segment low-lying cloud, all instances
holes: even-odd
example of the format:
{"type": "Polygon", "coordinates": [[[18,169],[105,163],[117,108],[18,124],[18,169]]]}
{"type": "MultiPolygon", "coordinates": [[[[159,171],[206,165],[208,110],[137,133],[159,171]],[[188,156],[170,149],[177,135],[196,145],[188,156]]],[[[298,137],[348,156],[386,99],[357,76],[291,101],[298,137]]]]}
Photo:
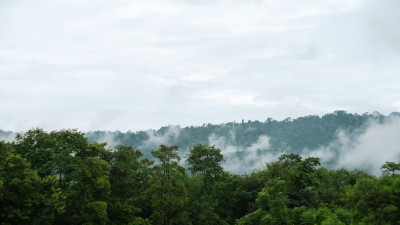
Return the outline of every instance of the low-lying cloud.
{"type": "Polygon", "coordinates": [[[181,128],[177,126],[168,126],[165,132],[157,132],[153,130],[151,130],[147,131],[148,139],[143,142],[140,146],[139,149],[157,149],[161,144],[170,145],[175,145],[174,140],[176,140],[180,134],[181,130],[181,128]]]}
{"type": "Polygon", "coordinates": [[[344,168],[351,169],[360,169],[375,175],[381,175],[381,166],[388,161],[400,162],[400,117],[390,117],[382,121],[378,121],[378,119],[372,119],[365,125],[352,131],[344,130],[338,130],[335,138],[328,144],[317,149],[304,149],[294,152],[291,148],[277,149],[271,149],[270,137],[263,135],[259,136],[256,142],[247,147],[239,146],[235,145],[235,136],[233,131],[228,136],[218,136],[214,134],[209,136],[209,144],[220,148],[225,159],[223,163],[223,167],[230,172],[242,174],[265,168],[266,163],[276,160],[281,154],[298,153],[303,157],[316,157],[320,158],[322,165],[329,168],[334,169],[344,168]]]}
{"type": "Polygon", "coordinates": [[[343,131],[339,132],[335,141],[334,141],[322,151],[315,151],[316,155],[320,154],[322,161],[330,161],[337,156],[335,168],[343,167],[351,169],[362,169],[377,175],[381,173],[380,167],[387,161],[400,161],[400,118],[396,117],[393,117],[381,123],[375,120],[371,120],[365,128],[361,128],[350,133],[343,131]]]}
{"type": "Polygon", "coordinates": [[[110,132],[105,132],[103,133],[102,133],[100,138],[96,140],[96,142],[101,143],[107,143],[107,147],[112,149],[121,144],[120,142],[116,140],[115,136],[116,135],[110,132]]]}
{"type": "Polygon", "coordinates": [[[232,131],[230,131],[230,135],[227,137],[220,137],[212,133],[209,137],[209,145],[215,145],[215,147],[220,148],[225,160],[223,164],[224,169],[234,173],[238,173],[241,174],[250,172],[254,170],[261,169],[265,166],[266,162],[272,161],[277,159],[278,155],[270,150],[270,137],[263,135],[259,136],[257,141],[253,143],[248,147],[244,147],[236,146],[232,144],[235,140],[236,134],[232,131]]]}
{"type": "Polygon", "coordinates": [[[0,132],[0,141],[8,142],[12,142],[15,141],[16,135],[14,132],[0,132]]]}

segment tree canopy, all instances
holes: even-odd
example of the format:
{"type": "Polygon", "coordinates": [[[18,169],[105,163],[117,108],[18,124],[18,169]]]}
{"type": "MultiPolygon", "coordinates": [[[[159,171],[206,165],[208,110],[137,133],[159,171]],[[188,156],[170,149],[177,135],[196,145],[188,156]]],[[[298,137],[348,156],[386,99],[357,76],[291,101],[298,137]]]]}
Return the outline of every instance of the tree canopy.
{"type": "Polygon", "coordinates": [[[144,157],[141,151],[131,146],[120,145],[109,149],[105,143],[89,142],[83,133],[73,130],[66,130],[47,132],[40,129],[35,129],[18,135],[15,142],[8,143],[0,142],[0,224],[58,224],[163,225],[181,224],[196,225],[221,225],[235,224],[239,225],[270,224],[400,224],[400,179],[398,162],[386,162],[382,167],[382,176],[378,177],[363,171],[343,169],[333,170],[321,166],[318,158],[301,156],[294,153],[281,155],[276,161],[266,162],[265,168],[248,174],[233,174],[224,170],[221,164],[224,158],[219,148],[198,143],[189,149],[186,161],[182,162],[176,145],[160,145],[151,152],[154,160],[144,157]]]}

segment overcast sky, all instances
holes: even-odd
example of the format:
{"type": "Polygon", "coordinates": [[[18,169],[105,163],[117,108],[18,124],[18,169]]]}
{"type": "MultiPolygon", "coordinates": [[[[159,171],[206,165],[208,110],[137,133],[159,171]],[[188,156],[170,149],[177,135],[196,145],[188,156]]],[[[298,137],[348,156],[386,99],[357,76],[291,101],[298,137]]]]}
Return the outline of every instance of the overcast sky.
{"type": "Polygon", "coordinates": [[[173,0],[127,0],[113,1],[91,0],[0,0],[0,129],[22,131],[35,127],[47,129],[77,128],[83,131],[94,130],[140,130],[155,129],[170,124],[183,126],[246,120],[257,120],[264,121],[269,117],[281,119],[312,114],[319,115],[339,110],[357,113],[378,111],[384,114],[400,110],[400,1],[396,0],[173,0]]]}

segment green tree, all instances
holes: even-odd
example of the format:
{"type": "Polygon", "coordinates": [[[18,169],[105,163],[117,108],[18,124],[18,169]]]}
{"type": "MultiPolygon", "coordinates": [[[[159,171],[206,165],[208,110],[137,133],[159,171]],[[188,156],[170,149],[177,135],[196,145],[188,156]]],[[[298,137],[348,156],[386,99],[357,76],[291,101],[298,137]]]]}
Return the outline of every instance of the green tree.
{"type": "Polygon", "coordinates": [[[60,218],[60,223],[73,224],[95,223],[93,221],[94,217],[98,224],[100,218],[105,224],[109,219],[103,214],[107,215],[107,201],[110,195],[111,187],[109,179],[110,168],[110,164],[102,158],[106,153],[105,144],[92,143],[85,149],[76,153],[75,157],[78,167],[73,170],[71,175],[73,182],[66,192],[68,198],[67,205],[67,217],[60,218]],[[95,215],[89,215],[92,211],[95,215]]]}
{"type": "Polygon", "coordinates": [[[210,224],[221,225],[225,223],[216,212],[216,208],[219,207],[217,193],[214,191],[217,185],[216,182],[221,180],[223,169],[220,164],[223,160],[223,156],[220,149],[214,147],[201,144],[198,144],[190,149],[187,161],[189,165],[189,170],[192,175],[190,185],[190,203],[188,208],[192,222],[196,225],[205,224],[212,225],[210,224]]]}
{"type": "Polygon", "coordinates": [[[177,152],[179,146],[172,146],[160,145],[158,150],[152,151],[153,156],[160,162],[153,167],[153,174],[151,182],[151,186],[149,190],[152,194],[152,198],[151,198],[153,210],[151,217],[154,224],[166,225],[179,224],[189,224],[188,216],[185,207],[187,204],[188,199],[186,186],[187,184],[188,177],[184,168],[178,164],[180,160],[180,158],[177,152]]]}
{"type": "Polygon", "coordinates": [[[44,131],[41,129],[34,129],[21,134],[17,134],[16,139],[15,148],[17,152],[31,163],[33,169],[38,172],[39,176],[44,177],[50,175],[57,175],[60,184],[63,188],[71,183],[70,177],[67,176],[71,174],[71,170],[75,170],[74,155],[88,148],[88,142],[83,133],[79,132],[76,130],[69,130],[53,131],[49,133],[44,131]]]}
{"type": "Polygon", "coordinates": [[[256,201],[258,208],[257,210],[243,217],[236,221],[236,225],[246,225],[257,224],[264,225],[262,224],[280,225],[289,224],[288,210],[287,206],[288,200],[288,196],[285,194],[286,190],[286,186],[285,181],[275,179],[267,182],[266,186],[258,195],[256,201]]]}
{"type": "Polygon", "coordinates": [[[381,168],[385,174],[389,174],[393,176],[397,174],[395,173],[398,171],[400,171],[400,163],[388,162],[386,162],[381,168]]]}
{"type": "Polygon", "coordinates": [[[49,176],[43,179],[38,176],[36,171],[32,170],[29,162],[9,148],[2,142],[0,142],[0,218],[1,224],[53,224],[56,214],[64,212],[65,197],[59,188],[55,187],[56,180],[55,176],[49,176]]]}
{"type": "Polygon", "coordinates": [[[202,144],[198,144],[191,148],[189,152],[189,156],[187,160],[188,164],[190,165],[189,170],[192,174],[200,174],[204,179],[207,184],[213,182],[214,179],[218,179],[223,173],[223,169],[221,163],[223,160],[223,155],[221,154],[221,150],[212,146],[210,147],[202,144]]]}
{"type": "Polygon", "coordinates": [[[310,157],[303,160],[299,155],[295,154],[286,154],[281,156],[280,156],[278,160],[274,162],[267,163],[267,169],[266,174],[269,179],[277,179],[285,181],[287,184],[287,194],[289,198],[288,207],[292,208],[302,206],[315,207],[317,203],[318,177],[317,168],[320,164],[319,159],[317,158],[310,157]]]}
{"type": "Polygon", "coordinates": [[[216,193],[211,193],[204,188],[205,187],[204,182],[202,177],[198,175],[193,175],[190,179],[188,190],[189,192],[189,202],[187,206],[187,210],[189,214],[189,218],[193,225],[220,225],[229,224],[220,218],[220,216],[216,211],[216,209],[218,206],[218,201],[215,199],[216,193]]]}
{"type": "Polygon", "coordinates": [[[85,208],[85,213],[83,216],[85,217],[85,221],[82,225],[106,225],[108,221],[107,208],[107,203],[103,201],[95,201],[88,203],[86,207],[85,208]]]}
{"type": "Polygon", "coordinates": [[[357,181],[357,182],[353,187],[348,190],[346,194],[348,206],[351,210],[353,215],[353,223],[358,224],[375,224],[379,225],[400,224],[400,176],[384,176],[380,178],[363,178],[357,181]]]}
{"type": "Polygon", "coordinates": [[[149,186],[150,172],[149,166],[153,163],[145,159],[140,160],[142,154],[139,150],[135,150],[131,147],[123,146],[117,146],[113,152],[112,157],[110,162],[111,166],[110,173],[110,177],[111,191],[108,209],[110,219],[113,223],[122,224],[127,224],[133,221],[138,221],[137,215],[149,216],[149,213],[143,212],[144,214],[139,213],[143,211],[149,211],[150,204],[146,195],[146,188],[149,186]]]}

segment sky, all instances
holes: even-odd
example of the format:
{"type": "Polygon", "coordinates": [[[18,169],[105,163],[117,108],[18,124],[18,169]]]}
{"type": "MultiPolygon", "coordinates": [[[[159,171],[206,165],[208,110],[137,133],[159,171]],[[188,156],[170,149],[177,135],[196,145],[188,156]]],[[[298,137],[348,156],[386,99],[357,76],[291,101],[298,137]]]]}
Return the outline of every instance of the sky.
{"type": "Polygon", "coordinates": [[[77,128],[82,131],[99,130],[109,130],[132,131],[154,129],[169,125],[196,126],[206,123],[217,124],[245,119],[264,121],[269,117],[280,120],[289,117],[294,118],[307,115],[321,115],[338,110],[359,113],[378,111],[385,114],[400,110],[400,13],[400,0],[149,0],[123,0],[115,1],[93,0],[0,0],[0,130],[24,131],[37,127],[49,130],[68,128],[77,128]]]}

